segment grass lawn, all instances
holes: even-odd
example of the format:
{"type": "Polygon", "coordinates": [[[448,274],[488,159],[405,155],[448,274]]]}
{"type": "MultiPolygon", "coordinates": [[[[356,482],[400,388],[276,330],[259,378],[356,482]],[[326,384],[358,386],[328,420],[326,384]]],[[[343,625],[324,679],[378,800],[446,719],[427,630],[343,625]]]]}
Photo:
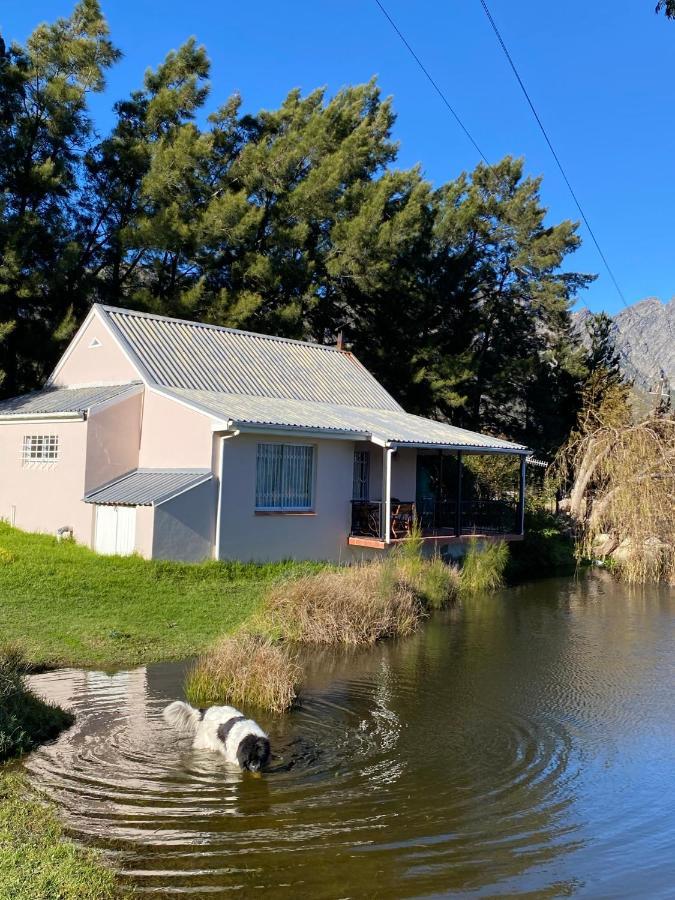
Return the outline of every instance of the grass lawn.
{"type": "Polygon", "coordinates": [[[98,855],[74,844],[66,839],[53,806],[42,802],[32,794],[21,776],[0,769],[0,900],[98,900],[111,900],[122,895],[117,886],[114,873],[102,864],[98,855]]]}
{"type": "Polygon", "coordinates": [[[260,608],[265,589],[278,578],[317,571],[321,566],[310,563],[243,564],[211,562],[192,564],[142,560],[136,557],[103,557],[84,547],[68,541],[60,543],[50,536],[25,533],[0,522],[0,638],[4,644],[16,642],[31,663],[111,668],[183,657],[202,651],[219,636],[230,632],[260,608]]]}

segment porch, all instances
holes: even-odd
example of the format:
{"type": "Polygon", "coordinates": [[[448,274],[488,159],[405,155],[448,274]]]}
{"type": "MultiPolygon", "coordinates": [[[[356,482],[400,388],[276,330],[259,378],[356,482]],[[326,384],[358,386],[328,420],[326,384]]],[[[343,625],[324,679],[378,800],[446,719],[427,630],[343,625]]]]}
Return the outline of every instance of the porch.
{"type": "MultiPolygon", "coordinates": [[[[466,477],[472,474],[466,465],[466,456],[486,456],[485,451],[469,453],[453,448],[443,448],[418,450],[416,461],[416,497],[402,500],[392,494],[392,459],[397,448],[386,447],[383,451],[381,499],[358,498],[351,501],[351,524],[348,544],[354,546],[381,549],[405,540],[416,521],[421,528],[424,541],[448,544],[460,543],[472,538],[513,541],[522,540],[524,532],[526,453],[517,453],[517,484],[502,496],[489,498],[471,495],[476,492],[475,480],[466,477]]],[[[355,462],[355,493],[359,481],[355,462]]]]}

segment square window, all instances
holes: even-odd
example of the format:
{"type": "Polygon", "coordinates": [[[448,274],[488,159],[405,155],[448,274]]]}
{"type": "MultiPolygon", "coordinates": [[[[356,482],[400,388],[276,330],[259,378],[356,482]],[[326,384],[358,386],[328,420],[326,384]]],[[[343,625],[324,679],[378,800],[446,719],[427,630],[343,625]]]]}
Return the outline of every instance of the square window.
{"type": "Polygon", "coordinates": [[[22,461],[24,465],[35,463],[54,463],[58,461],[59,457],[59,439],[58,435],[25,435],[23,438],[22,451],[22,461]]]}
{"type": "Polygon", "coordinates": [[[312,509],[313,503],[314,468],[314,447],[310,445],[298,445],[274,443],[262,443],[257,445],[256,472],[256,494],[255,509],[262,511],[307,511],[312,509]]]}

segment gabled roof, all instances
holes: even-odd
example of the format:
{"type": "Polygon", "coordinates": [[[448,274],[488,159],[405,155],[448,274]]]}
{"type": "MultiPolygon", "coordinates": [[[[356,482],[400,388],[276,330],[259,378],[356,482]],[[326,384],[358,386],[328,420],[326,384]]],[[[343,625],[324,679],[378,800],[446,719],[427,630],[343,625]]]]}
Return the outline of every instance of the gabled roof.
{"type": "Polygon", "coordinates": [[[364,439],[399,445],[459,448],[476,448],[517,453],[527,451],[524,446],[407,413],[401,410],[387,410],[319,403],[180,389],[169,389],[165,394],[198,407],[230,423],[231,428],[244,428],[248,426],[269,426],[288,429],[299,428],[331,434],[353,434],[355,439],[364,439]]]}
{"type": "Polygon", "coordinates": [[[212,477],[210,470],[203,469],[185,470],[141,468],[137,469],[114,481],[88,492],[85,496],[85,502],[104,505],[155,506],[203,483],[212,477]]]}
{"type": "Polygon", "coordinates": [[[162,386],[187,390],[204,390],[213,392],[394,410],[401,410],[400,406],[355,357],[334,347],[235,330],[218,326],[170,318],[106,306],[96,306],[98,310],[115,333],[140,371],[145,373],[150,381],[162,386]]]}
{"type": "MultiPolygon", "coordinates": [[[[303,432],[309,431],[372,441],[385,444],[528,454],[527,447],[407,413],[352,354],[327,346],[95,304],[89,316],[98,315],[149,388],[240,430],[276,429],[303,432]]],[[[51,376],[57,375],[68,351],[51,376]]],[[[87,328],[88,316],[81,330],[87,328]]]]}
{"type": "Polygon", "coordinates": [[[140,386],[136,382],[116,385],[105,385],[75,388],[64,388],[48,387],[39,391],[0,401],[0,417],[21,417],[26,418],[70,414],[82,416],[96,406],[135,391],[140,386]]]}

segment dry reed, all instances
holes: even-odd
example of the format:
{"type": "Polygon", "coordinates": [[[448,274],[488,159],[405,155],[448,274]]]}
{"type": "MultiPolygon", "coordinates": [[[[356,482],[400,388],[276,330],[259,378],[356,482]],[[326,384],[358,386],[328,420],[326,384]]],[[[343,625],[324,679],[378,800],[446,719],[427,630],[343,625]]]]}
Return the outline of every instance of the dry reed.
{"type": "Polygon", "coordinates": [[[382,638],[409,634],[414,631],[425,612],[424,605],[414,588],[401,579],[393,561],[358,564],[340,571],[328,571],[276,585],[268,594],[264,616],[264,627],[273,634],[293,641],[314,644],[368,645],[382,638]]]}
{"type": "Polygon", "coordinates": [[[241,632],[236,635],[224,638],[198,660],[186,677],[185,692],[189,701],[199,707],[219,703],[230,703],[236,706],[253,706],[279,713],[289,708],[296,696],[296,691],[301,679],[302,671],[294,656],[288,648],[259,635],[241,632]]]}

